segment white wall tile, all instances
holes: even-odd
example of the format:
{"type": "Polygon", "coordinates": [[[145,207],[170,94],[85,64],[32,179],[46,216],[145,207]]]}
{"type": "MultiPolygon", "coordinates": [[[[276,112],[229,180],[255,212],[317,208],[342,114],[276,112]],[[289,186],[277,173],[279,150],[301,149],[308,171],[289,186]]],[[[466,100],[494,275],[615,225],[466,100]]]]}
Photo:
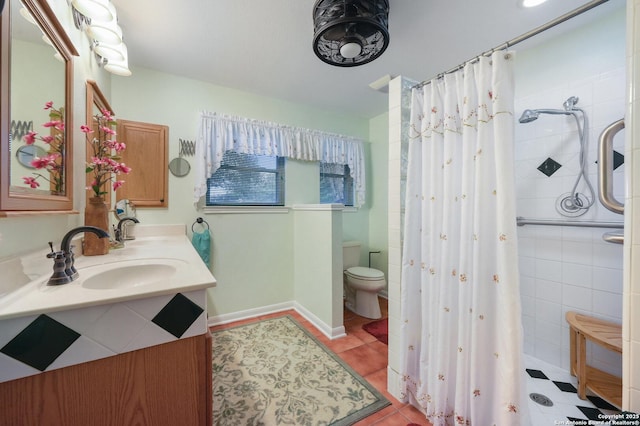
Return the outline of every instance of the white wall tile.
{"type": "Polygon", "coordinates": [[[536,314],[535,316],[537,321],[544,321],[558,326],[562,325],[564,318],[562,315],[562,307],[560,303],[549,302],[542,300],[537,300],[535,303],[536,310],[536,314]]]}
{"type": "Polygon", "coordinates": [[[124,302],[124,305],[148,320],[152,320],[160,311],[176,294],[170,294],[155,297],[124,302]]]}
{"type": "Polygon", "coordinates": [[[562,282],[586,288],[592,288],[593,270],[594,268],[589,265],[563,262],[562,267],[562,282]]]}
{"type": "Polygon", "coordinates": [[[166,343],[177,340],[175,336],[155,324],[151,322],[147,322],[139,332],[122,350],[122,352],[127,352],[147,347],[166,343]]]}
{"type": "MultiPolygon", "coordinates": [[[[601,235],[606,230],[572,227],[526,226],[535,233],[524,235],[519,231],[519,263],[524,301],[530,305],[534,297],[536,309],[542,308],[546,314],[536,312],[535,320],[540,321],[542,316],[553,312],[554,326],[562,329],[562,351],[539,338],[549,336],[538,333],[533,344],[526,341],[533,336],[530,331],[525,337],[525,348],[559,366],[568,364],[568,330],[564,316],[568,310],[604,317],[616,316],[616,306],[622,303],[622,257],[620,248],[601,242],[601,235]],[[535,291],[530,288],[532,284],[536,286],[535,291]]],[[[593,185],[596,186],[596,141],[604,125],[624,114],[626,93],[625,82],[626,70],[625,57],[617,61],[594,61],[600,53],[606,58],[605,43],[593,50],[588,61],[581,61],[579,78],[575,79],[575,60],[581,53],[566,55],[566,61],[553,56],[551,65],[545,62],[546,53],[541,49],[537,56],[541,67],[553,67],[557,72],[544,82],[537,80],[534,68],[517,69],[518,82],[526,93],[519,96],[517,85],[515,104],[518,113],[527,108],[562,108],[562,102],[570,96],[580,97],[577,106],[586,111],[589,120],[588,173],[593,185]]],[[[534,122],[524,125],[516,123],[517,205],[518,214],[529,218],[571,220],[557,213],[556,204],[560,195],[571,191],[580,170],[579,155],[580,147],[576,124],[572,117],[544,115],[534,122]],[[551,178],[541,174],[536,167],[549,156],[563,165],[551,178]]],[[[596,204],[587,213],[574,220],[620,220],[621,218],[596,204]]],[[[616,190],[624,194],[624,185],[616,181],[616,190]]],[[[588,193],[585,183],[581,182],[577,191],[588,193]]],[[[640,183],[640,171],[636,180],[640,183]]],[[[621,169],[617,175],[624,175],[621,169]]],[[[621,140],[615,140],[621,146],[621,140]]]]}
{"type": "Polygon", "coordinates": [[[588,265],[593,265],[593,246],[591,243],[568,241],[564,241],[562,245],[562,261],[570,263],[588,265]]]}
{"type": "Polygon", "coordinates": [[[29,366],[2,353],[0,353],[0,383],[16,379],[41,373],[40,370],[29,366]]]}
{"type": "Polygon", "coordinates": [[[143,317],[122,304],[111,305],[109,310],[85,331],[85,336],[95,341],[117,353],[123,352],[124,348],[134,339],[142,328],[149,322],[143,317]]]}
{"type": "Polygon", "coordinates": [[[617,269],[597,267],[592,267],[593,277],[593,283],[592,288],[595,290],[601,290],[622,295],[623,283],[623,269],[617,269]]]}
{"type": "Polygon", "coordinates": [[[91,361],[115,355],[117,353],[96,342],[91,340],[84,336],[80,336],[75,342],[52,363],[47,369],[48,371],[73,365],[91,361]]]}
{"type": "Polygon", "coordinates": [[[562,286],[561,282],[557,281],[549,281],[541,279],[536,279],[535,282],[536,287],[535,292],[535,296],[538,301],[545,301],[554,303],[559,305],[562,301],[562,286]]]}
{"type": "Polygon", "coordinates": [[[0,327],[0,347],[4,346],[15,337],[26,327],[38,317],[35,315],[31,315],[29,316],[21,317],[2,321],[2,327],[0,327]]]}
{"type": "Polygon", "coordinates": [[[535,267],[536,277],[537,277],[543,280],[561,282],[562,278],[562,264],[560,261],[556,261],[541,259],[536,259],[535,263],[535,267]]]}
{"type": "Polygon", "coordinates": [[[562,287],[562,304],[574,308],[580,309],[584,311],[592,311],[592,292],[581,287],[564,284],[562,287]]]}
{"type": "Polygon", "coordinates": [[[617,322],[621,322],[622,318],[622,299],[620,294],[612,293],[603,291],[593,290],[593,312],[598,316],[604,316],[610,318],[614,318],[618,320],[617,322]]]}
{"type": "Polygon", "coordinates": [[[554,322],[536,321],[536,329],[535,336],[538,341],[545,341],[557,345],[561,342],[562,336],[561,337],[562,330],[561,326],[554,322]]]}
{"type": "Polygon", "coordinates": [[[49,316],[70,328],[83,335],[87,329],[98,320],[108,310],[111,305],[100,305],[90,307],[58,312],[50,313],[49,316]]]}

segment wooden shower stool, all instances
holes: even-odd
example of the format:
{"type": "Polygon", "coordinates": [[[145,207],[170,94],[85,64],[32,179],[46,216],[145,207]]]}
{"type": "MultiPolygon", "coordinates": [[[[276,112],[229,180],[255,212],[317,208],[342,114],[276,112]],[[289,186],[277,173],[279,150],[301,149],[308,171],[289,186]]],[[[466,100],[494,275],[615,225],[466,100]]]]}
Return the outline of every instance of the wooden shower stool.
{"type": "Polygon", "coordinates": [[[620,409],[622,404],[622,379],[586,364],[586,340],[615,352],[622,353],[622,334],[620,325],[570,311],[565,314],[570,327],[570,373],[578,379],[578,396],[582,399],[586,399],[586,390],[588,389],[608,402],[620,409]]]}

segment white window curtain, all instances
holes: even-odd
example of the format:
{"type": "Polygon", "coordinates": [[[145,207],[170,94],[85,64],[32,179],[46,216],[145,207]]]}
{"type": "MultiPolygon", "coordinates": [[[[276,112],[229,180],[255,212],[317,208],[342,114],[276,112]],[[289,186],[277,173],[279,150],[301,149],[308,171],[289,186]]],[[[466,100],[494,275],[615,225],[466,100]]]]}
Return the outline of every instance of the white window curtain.
{"type": "Polygon", "coordinates": [[[479,61],[422,87],[413,89],[412,98],[401,291],[402,386],[403,398],[423,411],[433,425],[528,425],[527,401],[524,395],[524,373],[522,359],[522,334],[517,249],[513,145],[513,98],[512,53],[495,52],[491,58],[481,57],[479,61]]]}
{"type": "Polygon", "coordinates": [[[194,201],[196,205],[207,192],[207,180],[220,166],[225,151],[232,151],[249,154],[286,157],[299,160],[328,162],[348,165],[354,184],[354,203],[358,208],[365,203],[365,164],[363,142],[355,138],[313,130],[298,128],[262,121],[207,112],[203,112],[196,144],[194,201]]]}

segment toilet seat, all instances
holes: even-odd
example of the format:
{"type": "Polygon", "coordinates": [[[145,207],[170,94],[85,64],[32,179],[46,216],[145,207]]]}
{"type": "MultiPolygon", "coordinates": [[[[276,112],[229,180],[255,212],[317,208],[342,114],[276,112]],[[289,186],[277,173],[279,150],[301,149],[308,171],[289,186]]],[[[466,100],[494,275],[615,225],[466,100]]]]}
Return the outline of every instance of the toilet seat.
{"type": "Polygon", "coordinates": [[[356,266],[347,269],[345,273],[346,275],[360,280],[367,281],[378,281],[384,278],[384,273],[381,271],[376,269],[365,267],[356,266]]]}

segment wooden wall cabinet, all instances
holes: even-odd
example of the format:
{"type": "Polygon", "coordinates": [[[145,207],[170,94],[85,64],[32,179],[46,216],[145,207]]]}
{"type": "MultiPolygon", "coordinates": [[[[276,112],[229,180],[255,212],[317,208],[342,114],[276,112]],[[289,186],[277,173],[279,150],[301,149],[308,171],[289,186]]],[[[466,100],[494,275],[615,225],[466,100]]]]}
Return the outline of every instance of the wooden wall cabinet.
{"type": "Polygon", "coordinates": [[[87,425],[98,426],[131,425],[149,426],[166,425],[197,426],[212,424],[212,393],[211,334],[201,335],[56,370],[50,371],[0,384],[0,423],[4,426],[66,426],[87,425]]]}
{"type": "Polygon", "coordinates": [[[130,174],[117,176],[117,180],[125,180],[125,184],[116,192],[116,200],[127,199],[137,207],[168,207],[168,136],[169,130],[168,126],[117,119],[117,140],[126,143],[126,148],[122,154],[122,162],[133,169],[130,174]]]}

